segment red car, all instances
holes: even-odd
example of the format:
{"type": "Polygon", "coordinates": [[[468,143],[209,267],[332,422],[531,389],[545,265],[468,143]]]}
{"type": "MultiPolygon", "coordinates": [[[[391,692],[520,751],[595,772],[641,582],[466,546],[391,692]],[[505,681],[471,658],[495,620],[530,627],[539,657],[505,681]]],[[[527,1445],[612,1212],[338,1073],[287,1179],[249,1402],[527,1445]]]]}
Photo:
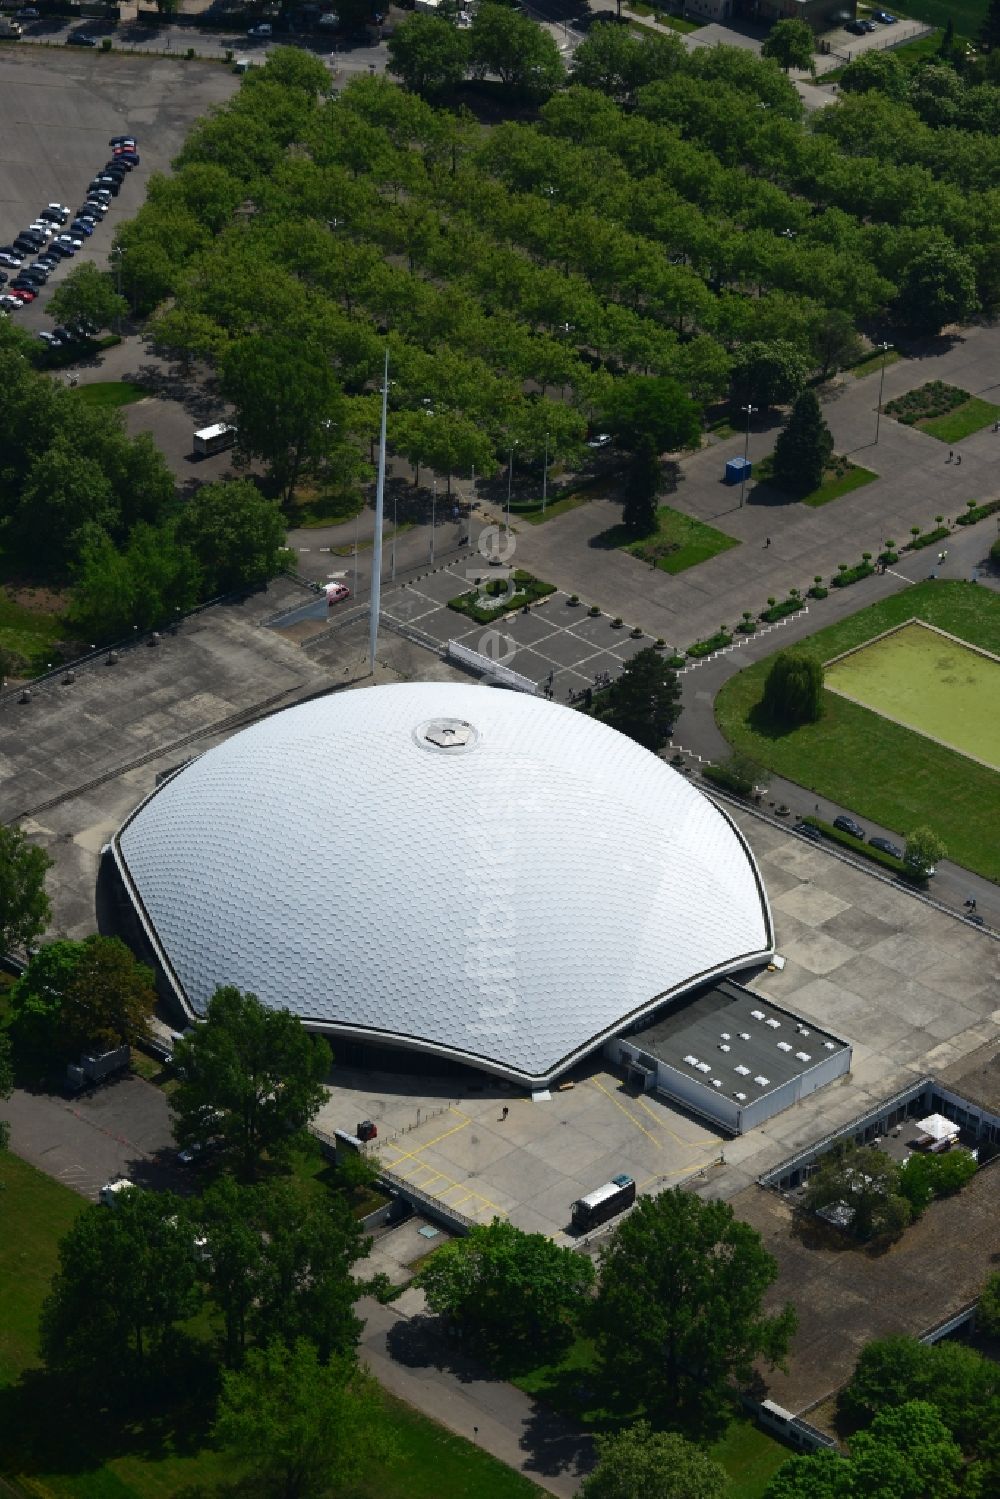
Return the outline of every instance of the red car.
{"type": "Polygon", "coordinates": [[[350,588],[346,585],[340,582],[331,582],[326,585],[326,594],[328,606],[331,606],[344,600],[350,597],[350,588]]]}
{"type": "Polygon", "coordinates": [[[10,295],[14,296],[23,303],[29,303],[35,300],[36,293],[23,288],[13,287],[10,290],[10,295]]]}

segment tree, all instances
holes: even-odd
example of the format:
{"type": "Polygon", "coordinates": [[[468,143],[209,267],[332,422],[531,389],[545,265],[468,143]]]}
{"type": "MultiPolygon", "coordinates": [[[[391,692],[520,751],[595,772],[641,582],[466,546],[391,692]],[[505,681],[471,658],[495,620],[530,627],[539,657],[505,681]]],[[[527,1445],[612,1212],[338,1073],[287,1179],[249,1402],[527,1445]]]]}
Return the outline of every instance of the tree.
{"type": "Polygon", "coordinates": [[[758,1232],[736,1219],[727,1203],[703,1200],[677,1187],[653,1197],[644,1197],[615,1231],[601,1259],[599,1291],[592,1308],[592,1327],[606,1375],[621,1398],[641,1404],[651,1413],[689,1421],[691,1431],[713,1422],[726,1405],[730,1381],[747,1379],[758,1356],[773,1366],[784,1357],[797,1321],[792,1306],[770,1317],[763,1312],[763,1296],[778,1276],[777,1262],[764,1249],[758,1232]]]}
{"type": "Polygon", "coordinates": [[[261,1499],[318,1499],[353,1488],[372,1459],[386,1459],[392,1449],[383,1421],[378,1386],[348,1358],[322,1363],[313,1344],[300,1338],[291,1349],[277,1342],[249,1353],[243,1370],[225,1372],[213,1436],[246,1472],[253,1493],[261,1499]]]}
{"type": "Polygon", "coordinates": [[[899,1190],[909,1203],[914,1218],[918,1217],[934,1199],[959,1191],[977,1173],[977,1163],[970,1151],[955,1148],[942,1156],[912,1154],[901,1167],[899,1190]]]}
{"type": "Polygon", "coordinates": [[[840,80],[840,91],[846,93],[864,93],[876,91],[900,102],[906,97],[910,75],[909,71],[891,51],[867,51],[858,55],[845,68],[840,80]]]}
{"type": "Polygon", "coordinates": [[[186,505],[177,527],[178,538],[191,549],[201,571],[203,597],[211,597],[265,581],[281,571],[286,526],[277,504],[263,495],[249,479],[203,485],[186,505]]]}
{"type": "Polygon", "coordinates": [[[260,1291],[266,1247],[260,1231],[259,1188],[238,1185],[231,1176],[223,1175],[205,1189],[197,1209],[199,1229],[205,1239],[207,1252],[199,1268],[209,1295],[223,1317],[226,1360],[233,1366],[241,1362],[246,1345],[251,1312],[260,1291]]]}
{"type": "MultiPolygon", "coordinates": [[[[14,1078],[11,1054],[11,1045],[10,1036],[0,1031],[0,1102],[11,1097],[13,1092],[14,1078]]],[[[0,1154],[7,1149],[9,1142],[9,1123],[5,1120],[0,1119],[0,1154]]]]}
{"type": "Polygon", "coordinates": [[[1000,1419],[1000,1395],[996,1387],[996,1370],[991,1361],[976,1351],[947,1339],[933,1345],[923,1345],[915,1338],[898,1335],[870,1342],[863,1348],[850,1382],[841,1392],[838,1403],[841,1415],[852,1424],[867,1424],[884,1409],[897,1409],[906,1402],[917,1400],[932,1403],[954,1437],[969,1455],[989,1454],[1000,1419]]]}
{"type": "Polygon", "coordinates": [[[222,392],[234,403],[239,451],[265,460],[284,503],[290,503],[300,478],[328,456],[340,439],[344,412],[342,394],[328,356],[316,342],[284,335],[254,334],[235,343],[224,356],[221,375],[222,392]]]}
{"type": "Polygon", "coordinates": [[[565,81],[565,72],[557,44],[552,36],[540,26],[515,10],[486,0],[478,9],[469,32],[469,58],[475,72],[482,78],[489,73],[496,74],[506,87],[536,101],[544,100],[565,81]]]}
{"type": "Polygon", "coordinates": [[[810,69],[814,46],[814,33],[806,21],[792,18],[780,20],[773,25],[761,48],[761,56],[776,61],[786,73],[793,67],[804,70],[810,69]]]}
{"type": "Polygon", "coordinates": [[[978,33],[979,43],[985,51],[991,52],[995,49],[1000,49],[1000,0],[991,0],[978,33]]]}
{"type": "Polygon", "coordinates": [[[950,244],[942,242],[929,246],[915,255],[906,267],[901,279],[896,305],[900,317],[913,332],[926,335],[937,334],[946,324],[966,322],[978,306],[975,270],[967,256],[950,244]]]}
{"type": "Polygon", "coordinates": [[[601,715],[603,721],[654,753],[658,753],[668,741],[680,712],[681,688],[675,671],[666,664],[654,647],[639,650],[609,688],[607,705],[601,715]]]}
{"type": "Polygon", "coordinates": [[[0,952],[12,953],[30,948],[47,927],[52,913],[45,887],[45,877],[53,862],[44,850],[29,843],[26,836],[19,828],[0,825],[0,952]]]}
{"type": "Polygon", "coordinates": [[[176,1338],[179,1323],[194,1314],[198,1305],[194,1234],[183,1202],[173,1194],[134,1188],[120,1194],[113,1209],[94,1204],[83,1212],[59,1246],[59,1267],[41,1314],[41,1349],[49,1366],[92,1381],[98,1389],[110,1381],[123,1388],[148,1365],[157,1373],[176,1338]]]}
{"type": "Polygon", "coordinates": [[[996,1271],[988,1277],[981,1292],[976,1316],[978,1324],[991,1336],[1000,1336],[1000,1271],[996,1271]]]}
{"type": "Polygon", "coordinates": [[[900,1167],[886,1153],[874,1146],[856,1147],[853,1142],[846,1146],[836,1147],[823,1156],[807,1184],[804,1200],[805,1209],[812,1213],[836,1208],[843,1211],[842,1227],[857,1241],[866,1242],[876,1237],[898,1235],[910,1219],[909,1205],[899,1192],[900,1167]]]}
{"type": "Polygon", "coordinates": [[[909,1401],[903,1405],[880,1412],[867,1430],[857,1433],[851,1440],[850,1467],[854,1493],[873,1499],[954,1499],[960,1492],[964,1457],[934,1405],[922,1401],[909,1401]]]}
{"type": "Polygon", "coordinates": [[[135,602],[135,580],[125,554],[117,548],[109,535],[100,526],[86,529],[81,539],[79,553],[74,569],[74,588],[68,612],[69,619],[79,634],[97,641],[113,641],[122,637],[132,627],[135,602]]]}
{"type": "Polygon", "coordinates": [[[25,973],[16,982],[11,991],[12,1025],[19,1044],[36,1053],[53,1052],[71,1054],[93,1047],[108,1050],[125,1043],[133,1044],[147,1036],[156,998],[153,972],[138,962],[125,944],[116,938],[93,935],[81,941],[61,940],[42,947],[32,958],[25,973]]]}
{"type": "Polygon", "coordinates": [[[657,529],[657,499],[665,483],[659,455],[652,441],[647,439],[638,444],[625,478],[625,495],[623,503],[623,521],[628,534],[635,537],[646,537],[657,529]]]}
{"type": "Polygon", "coordinates": [[[231,987],[219,987],[209,1004],[205,1021],[174,1048],[174,1066],[181,1080],[170,1100],[177,1136],[184,1144],[205,1136],[207,1118],[217,1118],[211,1132],[221,1136],[243,1172],[253,1175],[266,1152],[275,1159],[283,1157],[326,1098],[323,1082],[332,1061],[329,1046],[320,1038],[310,1037],[290,1011],[265,1008],[256,996],[231,987]]]}
{"type": "Polygon", "coordinates": [[[117,295],[110,274],[101,271],[91,263],[84,263],[74,268],[55,290],[50,298],[49,309],[55,321],[71,326],[81,321],[92,323],[98,328],[110,327],[127,314],[128,308],[124,298],[117,295]]]}
{"type": "Polygon", "coordinates": [[[726,1499],[730,1485],[725,1470],[697,1446],[677,1433],[654,1432],[647,1422],[641,1421],[613,1435],[596,1437],[598,1465],[585,1479],[580,1492],[583,1499],[693,1499],[726,1499]]]}
{"type": "Polygon", "coordinates": [[[748,403],[764,408],[793,401],[804,387],[808,373],[807,361],[795,346],[785,340],[775,339],[770,341],[755,340],[739,345],[734,353],[731,386],[733,404],[748,403]]]}
{"type": "Polygon", "coordinates": [[[947,848],[931,829],[925,826],[921,826],[912,830],[906,839],[904,849],[904,861],[914,876],[921,879],[929,877],[939,860],[947,857],[947,848]]]}
{"type": "Polygon", "coordinates": [[[773,476],[778,485],[793,492],[808,493],[822,485],[825,469],[833,450],[833,437],[823,417],[815,391],[807,388],[797,397],[788,421],[778,437],[773,456],[773,476]]]}
{"type": "Polygon", "coordinates": [[[396,27],[388,42],[388,70],[402,81],[406,88],[428,99],[434,99],[454,91],[464,77],[468,59],[468,48],[464,33],[442,16],[427,14],[413,14],[396,27]]]}
{"type": "Polygon", "coordinates": [[[803,724],[820,721],[823,711],[823,666],[818,659],[800,651],[782,651],[776,656],[765,681],[761,705],[764,712],[774,723],[790,728],[803,724]]]}
{"type": "Polygon", "coordinates": [[[612,384],[604,403],[604,422],[622,447],[633,450],[650,443],[657,454],[698,447],[701,439],[700,408],[685,392],[676,380],[666,377],[622,376],[612,384]]]}
{"type": "Polygon", "coordinates": [[[434,1255],[419,1277],[431,1310],[459,1321],[490,1355],[512,1365],[542,1345],[555,1351],[565,1347],[573,1337],[573,1320],[594,1280],[593,1262],[569,1248],[558,1246],[543,1234],[525,1232],[496,1217],[489,1225],[475,1225],[466,1236],[453,1240],[434,1255]]]}
{"type": "Polygon", "coordinates": [[[764,1499],[855,1499],[849,1460],[840,1454],[825,1449],[809,1455],[798,1455],[783,1464],[770,1479],[764,1492],[764,1499]]]}

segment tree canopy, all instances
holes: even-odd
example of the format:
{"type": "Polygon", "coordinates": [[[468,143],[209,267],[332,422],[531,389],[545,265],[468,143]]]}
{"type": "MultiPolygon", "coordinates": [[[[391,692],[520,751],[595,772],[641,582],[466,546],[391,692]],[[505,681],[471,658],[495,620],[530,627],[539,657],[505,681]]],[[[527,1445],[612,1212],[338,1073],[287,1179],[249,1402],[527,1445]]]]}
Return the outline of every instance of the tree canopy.
{"type": "Polygon", "coordinates": [[[468,47],[463,33],[450,21],[439,15],[415,13],[396,26],[388,42],[388,70],[402,81],[405,87],[429,100],[452,92],[463,79],[468,61],[468,47]]]}
{"type": "Polygon", "coordinates": [[[822,485],[826,465],[833,451],[833,437],[823,417],[815,391],[807,388],[797,397],[788,421],[777,438],[773,458],[773,477],[780,486],[794,493],[806,494],[822,485]]]}
{"type": "Polygon", "coordinates": [[[775,22],[761,46],[761,57],[772,59],[780,65],[786,73],[792,68],[806,69],[810,67],[815,44],[812,27],[804,20],[789,18],[775,22]]]}
{"type": "Polygon", "coordinates": [[[608,690],[606,704],[598,710],[603,721],[654,753],[663,748],[669,738],[680,712],[681,687],[676,674],[654,647],[645,647],[630,659],[608,690]]]}
{"type": "Polygon", "coordinates": [[[596,1437],[598,1460],[596,1468],[585,1479],[580,1492],[584,1499],[694,1499],[725,1499],[730,1490],[729,1477],[723,1468],[697,1446],[678,1433],[653,1431],[648,1422],[641,1421],[615,1434],[596,1437]]]}
{"type": "Polygon", "coordinates": [[[791,727],[820,720],[823,712],[823,668],[819,660],[804,652],[794,651],[782,651],[776,656],[765,681],[762,702],[763,711],[774,723],[791,727]]]}
{"type": "Polygon", "coordinates": [[[391,1438],[384,1419],[378,1390],[373,1380],[348,1359],[321,1360],[314,1345],[303,1337],[290,1346],[275,1342],[250,1352],[242,1369],[224,1373],[214,1431],[215,1441],[228,1450],[260,1499],[324,1499],[333,1492],[343,1492],[354,1486],[371,1458],[385,1459],[392,1451],[391,1438]]]}
{"type": "Polygon", "coordinates": [[[125,300],[116,293],[110,273],[101,271],[93,263],[83,263],[73,268],[54,290],[49,300],[49,312],[57,322],[72,325],[81,321],[89,322],[99,329],[110,327],[128,312],[125,300]]]}
{"type": "Polygon", "coordinates": [[[174,1047],[173,1063],[181,1081],[170,1099],[178,1139],[184,1144],[211,1134],[221,1137],[242,1172],[253,1175],[265,1153],[279,1159],[288,1153],[326,1097],[323,1083],[331,1064],[331,1052],[325,1040],[307,1035],[299,1020],[286,1010],[270,1010],[253,994],[221,986],[210,1001],[204,1021],[174,1047]]]}
{"type": "Polygon", "coordinates": [[[190,548],[200,571],[202,592],[210,597],[264,581],[279,571],[282,561],[286,524],[276,503],[268,499],[248,479],[202,485],[185,507],[177,527],[178,541],[190,548]]]}
{"type": "Polygon", "coordinates": [[[25,973],[13,985],[10,996],[12,1029],[19,1045],[34,1053],[72,1055],[89,1049],[108,1050],[125,1043],[134,1044],[147,1036],[156,998],[153,971],[139,963],[121,940],[96,934],[81,941],[63,939],[44,945],[33,956],[25,973]]]}
{"type": "Polygon", "coordinates": [[[946,857],[947,851],[943,843],[931,829],[925,826],[920,826],[912,830],[907,836],[904,849],[904,861],[918,877],[926,877],[939,861],[946,857]]]}
{"type": "Polygon", "coordinates": [[[912,1216],[910,1204],[900,1191],[900,1166],[876,1145],[859,1147],[852,1143],[832,1149],[822,1157],[807,1183],[804,1202],[807,1211],[843,1210],[842,1226],[850,1236],[861,1242],[884,1236],[893,1238],[903,1231],[912,1216]]]}
{"type": "Polygon", "coordinates": [[[50,919],[51,909],[45,886],[45,877],[53,862],[45,850],[29,842],[23,831],[12,826],[0,826],[0,952],[13,953],[30,948],[45,930],[50,919]]]}
{"type": "Polygon", "coordinates": [[[439,1250],[419,1275],[430,1310],[459,1320],[493,1359],[509,1365],[536,1351],[540,1344],[555,1353],[573,1338],[573,1318],[594,1281],[593,1263],[570,1248],[558,1246],[542,1233],[527,1233],[496,1217],[489,1225],[477,1225],[439,1250]]]}
{"type": "Polygon", "coordinates": [[[644,1196],[614,1232],[601,1258],[599,1287],[590,1321],[606,1375],[620,1397],[643,1404],[652,1416],[684,1419],[692,1431],[711,1424],[726,1405],[730,1379],[747,1380],[756,1357],[775,1365],[783,1360],[797,1321],[791,1305],[770,1316],[763,1311],[763,1297],[777,1277],[777,1265],[754,1229],[736,1219],[728,1203],[705,1201],[677,1187],[653,1197],[644,1196]]]}

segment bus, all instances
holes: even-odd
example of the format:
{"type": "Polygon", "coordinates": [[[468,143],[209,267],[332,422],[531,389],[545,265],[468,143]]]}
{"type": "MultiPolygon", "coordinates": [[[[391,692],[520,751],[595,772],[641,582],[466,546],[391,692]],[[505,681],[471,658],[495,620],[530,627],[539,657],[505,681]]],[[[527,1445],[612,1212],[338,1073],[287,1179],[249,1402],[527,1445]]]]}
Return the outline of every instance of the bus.
{"type": "Polygon", "coordinates": [[[572,1228],[578,1232],[586,1232],[616,1216],[634,1203],[636,1196],[636,1182],[629,1176],[622,1174],[572,1204],[572,1228]]]}
{"type": "Polygon", "coordinates": [[[193,456],[197,458],[209,457],[233,446],[237,435],[236,426],[221,422],[195,432],[193,436],[193,456]]]}

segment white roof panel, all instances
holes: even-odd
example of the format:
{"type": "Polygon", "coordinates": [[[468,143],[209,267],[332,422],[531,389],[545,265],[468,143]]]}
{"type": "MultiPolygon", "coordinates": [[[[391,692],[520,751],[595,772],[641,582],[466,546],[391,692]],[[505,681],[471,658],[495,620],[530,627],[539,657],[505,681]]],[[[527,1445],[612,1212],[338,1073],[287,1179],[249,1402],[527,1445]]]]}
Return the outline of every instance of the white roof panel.
{"type": "Polygon", "coordinates": [[[714,804],[656,756],[586,715],[545,700],[477,685],[427,682],[341,692],[285,710],[244,730],[181,769],[134,813],[114,841],[115,858],[172,982],[192,1012],[203,1013],[217,984],[235,984],[319,1027],[450,1053],[516,1078],[546,1080],[664,997],[767,954],[773,945],[768,905],[751,854],[736,828],[714,804]]]}

